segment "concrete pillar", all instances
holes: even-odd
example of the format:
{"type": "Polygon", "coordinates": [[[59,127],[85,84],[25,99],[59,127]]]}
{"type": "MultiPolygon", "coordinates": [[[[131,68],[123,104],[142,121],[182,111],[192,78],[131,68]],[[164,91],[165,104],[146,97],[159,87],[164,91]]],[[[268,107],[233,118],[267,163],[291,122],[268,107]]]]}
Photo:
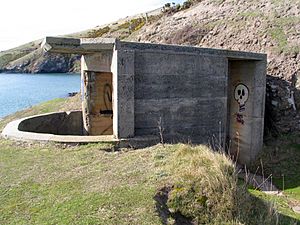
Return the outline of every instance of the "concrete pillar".
{"type": "Polygon", "coordinates": [[[263,145],[264,125],[265,104],[266,82],[266,72],[267,62],[265,61],[255,61],[254,82],[254,91],[253,95],[254,102],[252,114],[253,118],[252,130],[251,143],[251,156],[250,154],[251,161],[254,160],[257,155],[262,149],[263,145]]]}
{"type": "Polygon", "coordinates": [[[228,95],[230,103],[229,114],[229,124],[230,150],[231,154],[237,157],[239,163],[248,164],[255,159],[263,144],[263,128],[264,112],[265,78],[265,61],[247,60],[232,60],[229,64],[229,90],[228,95]]]}
{"type": "Polygon", "coordinates": [[[134,61],[135,55],[134,51],[130,50],[115,50],[113,55],[112,66],[111,70],[113,74],[113,109],[114,113],[113,122],[113,126],[114,136],[117,138],[127,138],[134,137],[134,130],[135,126],[134,115],[134,61]]]}

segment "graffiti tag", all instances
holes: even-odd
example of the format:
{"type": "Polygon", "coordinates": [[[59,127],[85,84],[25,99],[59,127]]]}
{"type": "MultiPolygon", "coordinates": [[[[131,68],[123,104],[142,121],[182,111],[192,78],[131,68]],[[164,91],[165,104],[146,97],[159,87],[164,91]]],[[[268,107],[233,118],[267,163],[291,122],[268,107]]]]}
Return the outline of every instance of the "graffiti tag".
{"type": "Polygon", "coordinates": [[[235,88],[234,93],[234,97],[237,102],[239,106],[238,111],[235,115],[236,115],[236,119],[237,123],[244,125],[245,121],[244,119],[244,115],[241,113],[244,112],[246,109],[246,103],[249,97],[249,90],[247,86],[241,83],[239,83],[235,88]]]}

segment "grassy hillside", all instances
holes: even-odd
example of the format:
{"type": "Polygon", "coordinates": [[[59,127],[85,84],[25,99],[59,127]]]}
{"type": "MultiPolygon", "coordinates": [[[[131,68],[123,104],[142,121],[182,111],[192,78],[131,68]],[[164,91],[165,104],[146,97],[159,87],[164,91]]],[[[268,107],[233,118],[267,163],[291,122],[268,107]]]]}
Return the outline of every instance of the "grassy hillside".
{"type": "MultiPolygon", "coordinates": [[[[282,141],[277,150],[278,161],[276,166],[272,166],[264,161],[264,170],[266,174],[277,171],[286,171],[285,180],[284,195],[278,196],[270,196],[252,188],[237,178],[233,162],[222,154],[211,152],[206,146],[172,145],[159,145],[137,150],[129,149],[121,149],[117,151],[109,144],[94,144],[71,146],[52,143],[27,143],[0,139],[0,224],[201,224],[295,224],[300,223],[300,214],[293,212],[292,207],[300,204],[299,181],[298,177],[300,150],[299,144],[293,144],[285,138],[277,139],[282,141]],[[287,148],[289,152],[285,158],[281,158],[287,148]],[[286,167],[287,161],[291,163],[291,167],[286,167]]],[[[78,108],[80,101],[78,96],[73,98],[53,100],[6,117],[1,121],[0,128],[13,119],[45,112],[78,108]]],[[[262,159],[266,159],[271,145],[265,149],[262,159]]],[[[280,187],[280,178],[275,183],[280,187]]]]}

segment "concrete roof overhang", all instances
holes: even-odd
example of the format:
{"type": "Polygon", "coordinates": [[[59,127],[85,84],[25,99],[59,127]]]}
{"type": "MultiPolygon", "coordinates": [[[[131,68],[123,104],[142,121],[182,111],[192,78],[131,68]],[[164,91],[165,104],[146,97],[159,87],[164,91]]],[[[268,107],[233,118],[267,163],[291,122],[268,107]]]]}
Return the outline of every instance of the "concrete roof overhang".
{"type": "Polygon", "coordinates": [[[72,38],[52,37],[46,37],[43,41],[41,45],[41,46],[46,52],[55,53],[78,54],[91,54],[103,51],[112,51],[114,48],[116,42],[116,38],[72,38]]]}

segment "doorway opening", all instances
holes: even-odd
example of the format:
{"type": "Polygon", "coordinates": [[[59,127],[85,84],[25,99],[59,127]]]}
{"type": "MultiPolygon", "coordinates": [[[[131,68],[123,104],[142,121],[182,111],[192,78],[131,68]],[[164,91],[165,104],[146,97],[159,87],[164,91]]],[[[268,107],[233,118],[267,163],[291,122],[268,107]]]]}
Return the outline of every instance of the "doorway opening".
{"type": "Polygon", "coordinates": [[[228,152],[233,158],[237,158],[241,161],[247,161],[250,156],[252,136],[253,106],[253,92],[256,62],[257,61],[251,60],[240,60],[230,59],[228,65],[228,75],[228,97],[227,128],[228,152]]]}
{"type": "Polygon", "coordinates": [[[113,125],[112,92],[112,72],[101,72],[85,71],[83,79],[83,116],[84,128],[86,135],[113,135],[113,125]]]}

